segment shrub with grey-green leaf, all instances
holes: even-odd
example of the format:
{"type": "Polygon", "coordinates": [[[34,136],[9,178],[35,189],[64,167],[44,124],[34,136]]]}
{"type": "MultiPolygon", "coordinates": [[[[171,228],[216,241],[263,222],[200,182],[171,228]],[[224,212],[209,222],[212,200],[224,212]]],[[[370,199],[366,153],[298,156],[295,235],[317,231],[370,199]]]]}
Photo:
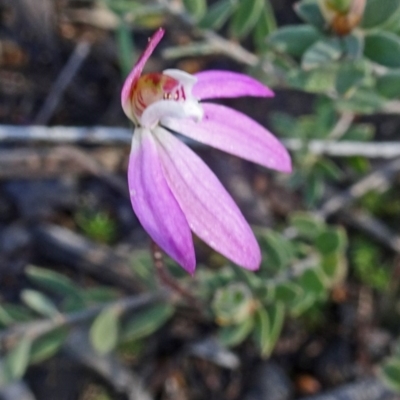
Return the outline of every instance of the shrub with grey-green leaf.
{"type": "Polygon", "coordinates": [[[29,360],[32,342],[28,337],[22,337],[15,345],[6,355],[3,362],[0,365],[0,386],[4,386],[12,382],[21,378],[24,374],[29,363],[29,360]]]}
{"type": "Polygon", "coordinates": [[[395,391],[400,392],[400,357],[394,356],[383,364],[380,369],[380,375],[383,380],[385,384],[395,391]]]}
{"type": "Polygon", "coordinates": [[[91,343],[93,347],[98,353],[103,354],[109,353],[111,351],[115,348],[118,342],[119,332],[119,325],[120,311],[119,309],[110,307],[111,308],[106,308],[98,314],[91,326],[89,335],[91,343]]]}
{"type": "Polygon", "coordinates": [[[212,306],[217,322],[222,325],[235,324],[241,323],[243,321],[253,312],[254,302],[253,296],[251,291],[244,283],[235,283],[227,286],[219,288],[215,294],[212,302],[212,306]]]}

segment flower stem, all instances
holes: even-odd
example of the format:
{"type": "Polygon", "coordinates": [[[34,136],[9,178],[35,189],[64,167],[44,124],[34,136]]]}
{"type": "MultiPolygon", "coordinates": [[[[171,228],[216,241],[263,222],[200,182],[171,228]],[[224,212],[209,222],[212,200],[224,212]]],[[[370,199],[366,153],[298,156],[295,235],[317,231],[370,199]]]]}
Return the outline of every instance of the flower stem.
{"type": "Polygon", "coordinates": [[[169,273],[164,262],[164,256],[162,251],[157,244],[153,241],[151,241],[151,252],[154,266],[155,266],[160,283],[171,289],[176,293],[183,298],[187,300],[187,302],[195,308],[201,311],[203,307],[196,297],[193,296],[186,288],[182,287],[178,281],[169,273]]]}

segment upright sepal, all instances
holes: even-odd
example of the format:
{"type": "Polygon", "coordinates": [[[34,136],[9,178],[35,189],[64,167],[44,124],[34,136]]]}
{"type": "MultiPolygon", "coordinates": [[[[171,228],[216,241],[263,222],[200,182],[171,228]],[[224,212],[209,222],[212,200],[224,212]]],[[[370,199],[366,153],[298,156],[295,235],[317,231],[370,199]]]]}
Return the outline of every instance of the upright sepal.
{"type": "Polygon", "coordinates": [[[126,79],[122,89],[121,96],[121,104],[124,111],[128,118],[135,122],[130,103],[131,102],[132,92],[133,86],[135,82],[140,76],[147,61],[152,54],[155,48],[158,44],[164,35],[165,31],[160,27],[149,40],[149,42],[145,50],[126,79]]]}

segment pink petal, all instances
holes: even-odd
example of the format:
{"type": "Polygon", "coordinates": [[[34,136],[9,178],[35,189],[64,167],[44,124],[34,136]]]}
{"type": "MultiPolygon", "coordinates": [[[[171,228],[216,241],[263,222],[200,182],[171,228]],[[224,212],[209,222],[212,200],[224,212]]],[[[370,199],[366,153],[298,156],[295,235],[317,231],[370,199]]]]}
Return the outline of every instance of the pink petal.
{"type": "Polygon", "coordinates": [[[128,117],[132,119],[132,113],[130,107],[130,100],[131,88],[135,81],[139,78],[141,74],[145,64],[164,35],[165,31],[160,27],[153,35],[149,40],[147,47],[138,60],[130,73],[126,79],[122,89],[121,96],[121,101],[122,107],[125,113],[128,117]]]}
{"type": "Polygon", "coordinates": [[[225,98],[245,96],[268,97],[274,96],[274,93],[268,88],[258,81],[244,74],[227,71],[210,70],[197,73],[195,76],[198,80],[193,89],[193,96],[199,99],[225,98]]]}
{"type": "Polygon", "coordinates": [[[239,265],[253,271],[258,268],[261,260],[260,249],[251,229],[233,200],[223,187],[217,178],[198,156],[190,149],[171,134],[162,128],[156,128],[154,132],[160,143],[160,154],[168,183],[188,221],[192,231],[211,247],[239,265]]]}
{"type": "Polygon", "coordinates": [[[190,274],[194,273],[196,261],[190,229],[187,221],[178,203],[170,189],[164,175],[157,147],[151,132],[141,129],[136,129],[133,139],[128,171],[128,182],[132,205],[135,212],[144,229],[148,232],[152,239],[170,256],[185,268],[190,274]]]}
{"type": "Polygon", "coordinates": [[[197,123],[189,119],[164,118],[162,122],[164,126],[198,141],[235,155],[247,160],[257,163],[266,167],[285,172],[291,172],[291,161],[290,156],[285,148],[278,140],[278,139],[262,126],[247,116],[235,110],[221,105],[206,103],[202,103],[203,108],[205,113],[202,121],[197,123]]]}

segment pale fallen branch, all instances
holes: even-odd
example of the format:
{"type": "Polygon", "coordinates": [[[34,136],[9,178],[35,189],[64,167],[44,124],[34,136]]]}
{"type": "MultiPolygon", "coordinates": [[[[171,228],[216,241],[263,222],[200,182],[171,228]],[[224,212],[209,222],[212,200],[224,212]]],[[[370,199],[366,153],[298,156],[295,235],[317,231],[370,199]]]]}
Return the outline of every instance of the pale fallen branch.
{"type": "Polygon", "coordinates": [[[96,127],[72,127],[60,126],[48,127],[39,125],[27,126],[0,125],[0,142],[36,142],[53,143],[57,144],[62,143],[79,143],[104,145],[117,144],[129,144],[132,139],[132,130],[122,128],[96,127]]]}
{"type": "Polygon", "coordinates": [[[283,141],[284,145],[291,151],[297,151],[301,149],[306,149],[311,153],[317,155],[323,155],[335,157],[342,157],[361,156],[369,158],[379,158],[386,159],[395,158],[400,156],[400,141],[390,142],[368,142],[346,141],[339,141],[311,140],[307,142],[297,139],[287,139],[283,141]]]}
{"type": "MultiPolygon", "coordinates": [[[[96,126],[90,127],[78,127],[56,126],[51,127],[41,126],[28,126],[0,125],[0,143],[22,143],[40,142],[52,144],[68,143],[73,144],[79,143],[84,144],[109,145],[129,145],[132,139],[133,129],[128,128],[96,126]]],[[[344,141],[320,140],[311,140],[307,142],[299,139],[282,139],[282,141],[287,148],[292,151],[297,151],[305,148],[310,152],[317,155],[325,155],[337,157],[363,156],[370,158],[379,158],[388,159],[400,156],[400,141],[388,142],[370,142],[344,141]]],[[[183,138],[191,147],[200,148],[205,146],[189,139],[183,138]]]]}
{"type": "Polygon", "coordinates": [[[185,352],[189,355],[208,361],[223,368],[234,370],[239,368],[241,363],[239,357],[232,351],[221,344],[217,339],[213,337],[208,336],[197,341],[190,343],[186,346],[185,352]]]}

